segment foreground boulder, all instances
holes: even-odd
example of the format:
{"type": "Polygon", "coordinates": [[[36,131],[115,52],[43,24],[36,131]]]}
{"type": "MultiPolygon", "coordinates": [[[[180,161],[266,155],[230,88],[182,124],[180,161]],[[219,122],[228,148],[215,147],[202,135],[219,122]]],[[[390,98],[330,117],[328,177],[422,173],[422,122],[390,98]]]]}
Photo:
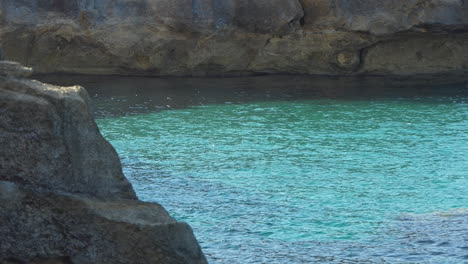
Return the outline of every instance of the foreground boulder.
{"type": "Polygon", "coordinates": [[[160,75],[237,75],[266,73],[284,73],[350,75],[363,74],[406,74],[458,72],[468,72],[468,1],[454,0],[196,0],[72,0],[29,1],[3,0],[0,4],[0,45],[7,59],[18,61],[41,72],[69,72],[99,74],[160,75]]]}
{"type": "Polygon", "coordinates": [[[0,263],[191,263],[207,263],[190,227],[186,224],[175,221],[160,205],[138,201],[131,185],[123,175],[118,157],[114,149],[100,134],[91,113],[87,94],[82,87],[59,87],[21,78],[32,71],[16,63],[0,61],[0,158],[0,263]]]}

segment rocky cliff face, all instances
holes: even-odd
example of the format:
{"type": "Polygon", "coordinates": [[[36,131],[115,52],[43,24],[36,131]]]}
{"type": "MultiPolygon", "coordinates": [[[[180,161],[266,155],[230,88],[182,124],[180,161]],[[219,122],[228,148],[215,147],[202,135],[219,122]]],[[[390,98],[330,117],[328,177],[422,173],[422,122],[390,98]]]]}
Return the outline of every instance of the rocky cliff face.
{"type": "Polygon", "coordinates": [[[136,263],[207,263],[189,226],[172,219],[160,205],[138,201],[130,184],[123,175],[118,157],[111,145],[102,138],[91,114],[85,90],[79,86],[69,87],[58,87],[26,79],[32,70],[11,62],[0,61],[0,151],[0,263],[136,263]]]}
{"type": "Polygon", "coordinates": [[[343,0],[48,0],[5,0],[0,3],[0,45],[8,59],[18,60],[43,72],[56,72],[61,71],[100,74],[191,75],[232,75],[262,73],[350,74],[403,74],[457,72],[466,72],[468,68],[468,2],[464,0],[363,0],[357,1],[343,0]]]}

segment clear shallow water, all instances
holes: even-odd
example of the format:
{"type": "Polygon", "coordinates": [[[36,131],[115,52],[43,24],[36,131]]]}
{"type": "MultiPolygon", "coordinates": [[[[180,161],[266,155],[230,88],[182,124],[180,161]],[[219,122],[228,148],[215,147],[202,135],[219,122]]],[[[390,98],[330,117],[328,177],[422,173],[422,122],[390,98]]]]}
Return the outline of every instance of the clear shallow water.
{"type": "Polygon", "coordinates": [[[121,157],[125,174],[129,177],[141,199],[162,203],[175,218],[191,223],[210,263],[468,263],[468,97],[466,85],[462,83],[449,84],[411,83],[384,79],[344,80],[313,79],[297,77],[258,77],[252,78],[217,80],[177,79],[172,80],[132,79],[84,80],[96,105],[99,127],[106,138],[115,146],[121,157]]]}

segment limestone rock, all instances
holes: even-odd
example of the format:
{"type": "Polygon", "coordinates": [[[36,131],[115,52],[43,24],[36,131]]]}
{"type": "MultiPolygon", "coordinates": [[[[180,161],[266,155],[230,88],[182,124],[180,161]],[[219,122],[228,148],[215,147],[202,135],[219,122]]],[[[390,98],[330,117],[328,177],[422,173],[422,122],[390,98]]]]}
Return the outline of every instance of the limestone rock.
{"type": "Polygon", "coordinates": [[[16,62],[6,61],[1,61],[0,59],[0,75],[16,77],[29,77],[32,73],[32,69],[30,68],[24,67],[20,64],[16,62]]]}
{"type": "Polygon", "coordinates": [[[76,264],[109,263],[207,263],[190,227],[186,224],[175,221],[160,205],[138,201],[132,187],[122,173],[119,159],[113,147],[101,136],[92,116],[86,91],[81,86],[60,87],[20,78],[25,70],[21,65],[2,61],[0,65],[0,167],[0,263],[72,263],[76,264]]]}
{"type": "Polygon", "coordinates": [[[6,58],[33,67],[40,73],[65,72],[96,74],[116,74],[164,76],[235,75],[270,73],[330,74],[406,74],[460,72],[468,72],[468,62],[463,49],[468,38],[468,2],[459,0],[362,0],[358,1],[342,0],[131,0],[25,1],[5,0],[0,3],[0,46],[4,51],[6,58]],[[422,59],[408,60],[408,54],[401,54],[407,49],[422,55],[422,59]],[[345,66],[341,65],[337,57],[344,52],[351,56],[345,66]],[[453,45],[456,51],[450,59],[428,55],[449,53],[453,45]],[[371,57],[366,56],[370,50],[380,50],[379,46],[393,53],[372,53],[371,57]],[[392,65],[384,66],[388,56],[392,56],[392,65]],[[421,48],[398,45],[412,45],[422,43],[421,48]],[[439,46],[434,44],[441,41],[448,44],[439,46]],[[423,44],[425,40],[430,40],[430,45],[423,44]]]}
{"type": "Polygon", "coordinates": [[[5,15],[5,20],[17,24],[30,25],[51,19],[55,20],[69,17],[83,25],[89,25],[109,23],[127,23],[164,24],[181,31],[214,30],[224,27],[236,27],[259,32],[272,32],[281,31],[290,24],[295,22],[302,18],[303,10],[299,0],[122,0],[118,1],[100,0],[85,0],[21,1],[4,0],[1,12],[5,15]]]}
{"type": "MultiPolygon", "coordinates": [[[[0,122],[0,146],[0,180],[16,182],[26,185],[49,190],[77,193],[102,198],[114,198],[137,199],[130,184],[122,173],[119,159],[115,151],[109,143],[103,139],[95,123],[90,110],[88,95],[82,87],[59,87],[25,79],[7,78],[0,79],[0,106],[1,111],[0,122]]],[[[16,76],[25,70],[19,65],[9,62],[0,62],[0,71],[8,76],[16,76]]]]}
{"type": "Polygon", "coordinates": [[[302,0],[306,15],[306,27],[312,28],[316,27],[341,29],[342,30],[368,32],[377,35],[390,34],[408,30],[419,27],[444,27],[448,30],[453,29],[467,28],[468,24],[468,6],[466,1],[454,0],[389,0],[385,1],[367,0],[354,1],[344,0],[302,0]]]}
{"type": "Polygon", "coordinates": [[[192,263],[201,264],[206,262],[190,227],[185,223],[177,222],[171,218],[160,205],[129,200],[104,201],[63,194],[37,192],[33,189],[25,188],[20,184],[10,182],[0,181],[0,236],[0,263],[26,263],[30,264],[53,263],[75,264],[86,263],[192,263]]]}

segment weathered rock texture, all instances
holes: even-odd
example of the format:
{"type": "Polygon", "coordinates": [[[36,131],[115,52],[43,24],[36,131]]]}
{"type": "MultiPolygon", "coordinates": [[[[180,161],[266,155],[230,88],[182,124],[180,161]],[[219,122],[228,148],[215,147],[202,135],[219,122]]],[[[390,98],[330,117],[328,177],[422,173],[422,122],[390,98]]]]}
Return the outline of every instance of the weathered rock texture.
{"type": "Polygon", "coordinates": [[[84,89],[78,86],[70,87],[59,87],[16,77],[26,75],[32,71],[15,63],[0,61],[0,263],[179,263],[207,263],[190,227],[171,218],[160,205],[138,201],[132,187],[122,173],[118,156],[112,147],[100,134],[89,109],[88,97],[84,89]]]}
{"type": "Polygon", "coordinates": [[[205,0],[3,0],[0,4],[0,45],[4,50],[7,59],[17,60],[42,72],[73,72],[99,74],[192,75],[232,75],[260,73],[351,74],[405,74],[468,71],[468,0],[205,0]]]}

